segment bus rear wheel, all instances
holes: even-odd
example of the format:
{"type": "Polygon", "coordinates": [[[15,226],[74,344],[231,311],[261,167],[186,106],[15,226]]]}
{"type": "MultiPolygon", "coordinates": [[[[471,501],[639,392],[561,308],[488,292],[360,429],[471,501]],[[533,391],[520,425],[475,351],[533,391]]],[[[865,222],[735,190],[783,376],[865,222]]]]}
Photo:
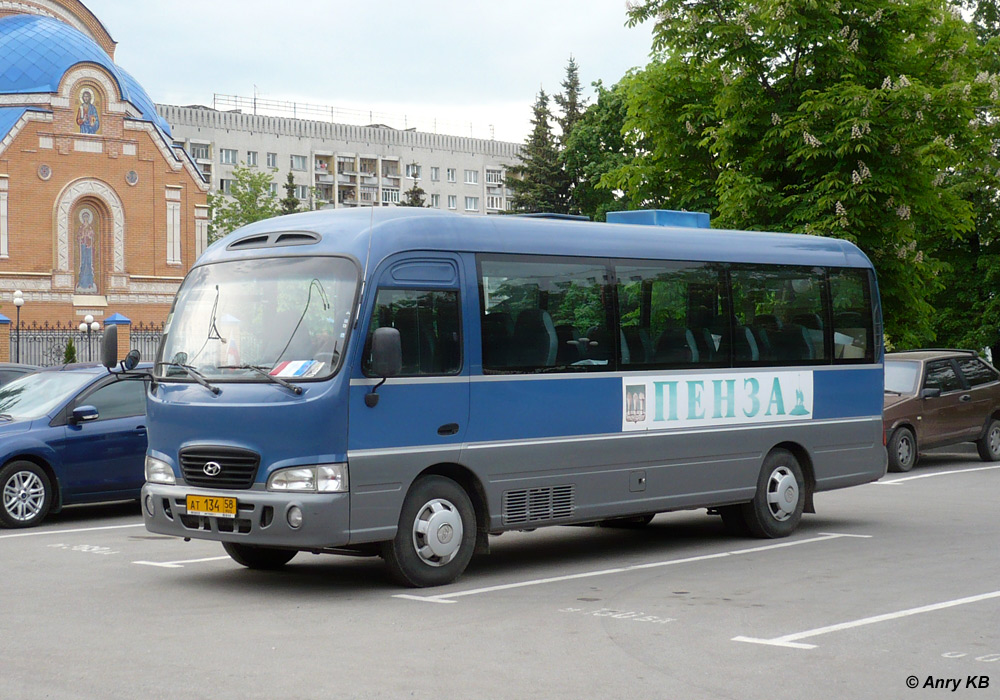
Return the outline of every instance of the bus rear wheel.
{"type": "Polygon", "coordinates": [[[227,554],[236,562],[251,569],[270,570],[279,569],[290,561],[298,552],[294,550],[271,548],[228,542],[222,542],[223,547],[227,554]]]}
{"type": "Polygon", "coordinates": [[[786,450],[778,449],[772,451],[764,461],[758,479],[756,492],[752,501],[739,506],[746,528],[751,535],[760,538],[777,538],[789,536],[796,528],[801,520],[806,498],[806,490],[801,468],[795,456],[786,450]]]}
{"type": "Polygon", "coordinates": [[[426,476],[416,480],[404,501],[395,538],[383,544],[382,554],[392,576],[397,582],[410,587],[425,587],[442,585],[452,582],[464,572],[474,552],[476,537],[476,522],[474,508],[465,490],[452,480],[441,476],[426,476]]]}

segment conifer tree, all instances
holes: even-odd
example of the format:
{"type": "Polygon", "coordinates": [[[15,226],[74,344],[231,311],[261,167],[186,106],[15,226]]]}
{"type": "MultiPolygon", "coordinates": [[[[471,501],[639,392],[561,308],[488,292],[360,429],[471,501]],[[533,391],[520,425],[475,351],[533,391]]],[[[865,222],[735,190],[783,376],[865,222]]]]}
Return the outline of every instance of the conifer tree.
{"type": "Polygon", "coordinates": [[[295,191],[296,187],[293,174],[289,171],[285,183],[283,187],[285,191],[285,197],[280,200],[280,214],[292,214],[300,211],[300,201],[296,195],[295,191]]]}
{"type": "MultiPolygon", "coordinates": [[[[425,207],[425,198],[426,192],[419,186],[419,177],[415,177],[412,187],[404,192],[404,198],[399,202],[398,206],[415,207],[425,207]]],[[[415,173],[419,172],[419,166],[415,161],[412,165],[411,171],[415,173]]]]}
{"type": "Polygon", "coordinates": [[[512,211],[520,213],[542,212],[567,213],[558,148],[550,123],[552,117],[549,107],[549,98],[544,89],[540,89],[533,109],[532,130],[519,156],[520,163],[508,170],[507,186],[513,191],[511,206],[512,211]]]}

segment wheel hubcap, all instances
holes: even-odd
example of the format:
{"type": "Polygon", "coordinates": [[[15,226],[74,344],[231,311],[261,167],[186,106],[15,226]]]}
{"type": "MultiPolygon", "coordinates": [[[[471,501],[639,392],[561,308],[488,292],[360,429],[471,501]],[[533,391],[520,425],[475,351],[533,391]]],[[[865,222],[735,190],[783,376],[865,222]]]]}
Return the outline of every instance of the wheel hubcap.
{"type": "Polygon", "coordinates": [[[911,441],[908,436],[902,436],[898,443],[897,452],[897,457],[900,464],[909,464],[912,458],[913,452],[913,447],[911,441]]]}
{"type": "Polygon", "coordinates": [[[995,455],[1000,453],[1000,427],[995,427],[990,431],[989,442],[991,452],[995,455]]]}
{"type": "Polygon", "coordinates": [[[768,506],[772,516],[778,521],[785,521],[794,514],[799,500],[799,485],[794,475],[788,467],[780,466],[773,471],[768,480],[767,495],[768,506]]]}
{"type": "Polygon", "coordinates": [[[38,516],[44,504],[45,492],[43,483],[37,475],[29,471],[16,472],[3,487],[3,506],[9,516],[18,521],[24,522],[38,516]]]}
{"type": "Polygon", "coordinates": [[[412,536],[415,550],[422,561],[431,566],[442,566],[453,560],[459,551],[464,531],[460,513],[452,503],[444,499],[434,499],[423,506],[418,513],[413,525],[412,536]]]}

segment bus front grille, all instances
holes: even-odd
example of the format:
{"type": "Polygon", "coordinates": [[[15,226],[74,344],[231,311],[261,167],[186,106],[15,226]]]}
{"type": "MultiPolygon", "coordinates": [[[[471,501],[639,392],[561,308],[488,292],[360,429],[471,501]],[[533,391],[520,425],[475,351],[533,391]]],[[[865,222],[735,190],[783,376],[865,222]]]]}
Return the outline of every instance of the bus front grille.
{"type": "Polygon", "coordinates": [[[193,486],[223,489],[249,489],[254,482],[260,461],[260,456],[255,452],[248,450],[223,446],[200,446],[184,448],[179,454],[182,475],[186,483],[193,486]]]}
{"type": "Polygon", "coordinates": [[[503,520],[505,525],[547,521],[572,517],[574,507],[574,485],[569,485],[508,491],[503,494],[502,508],[503,520]]]}

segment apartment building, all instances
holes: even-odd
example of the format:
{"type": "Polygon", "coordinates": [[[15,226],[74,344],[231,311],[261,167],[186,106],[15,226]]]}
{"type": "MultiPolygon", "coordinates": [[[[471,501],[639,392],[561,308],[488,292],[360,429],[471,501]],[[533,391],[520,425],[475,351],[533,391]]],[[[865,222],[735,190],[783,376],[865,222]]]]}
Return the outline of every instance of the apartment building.
{"type": "Polygon", "coordinates": [[[310,209],[396,205],[415,182],[425,191],[425,206],[468,214],[497,214],[507,210],[511,195],[505,186],[505,170],[516,163],[521,144],[390,128],[384,125],[365,126],[219,110],[198,106],[157,105],[158,112],[170,125],[176,143],[188,151],[215,191],[227,192],[232,183],[234,167],[240,164],[274,170],[273,192],[282,198],[288,171],[292,173],[298,198],[310,209]]]}

